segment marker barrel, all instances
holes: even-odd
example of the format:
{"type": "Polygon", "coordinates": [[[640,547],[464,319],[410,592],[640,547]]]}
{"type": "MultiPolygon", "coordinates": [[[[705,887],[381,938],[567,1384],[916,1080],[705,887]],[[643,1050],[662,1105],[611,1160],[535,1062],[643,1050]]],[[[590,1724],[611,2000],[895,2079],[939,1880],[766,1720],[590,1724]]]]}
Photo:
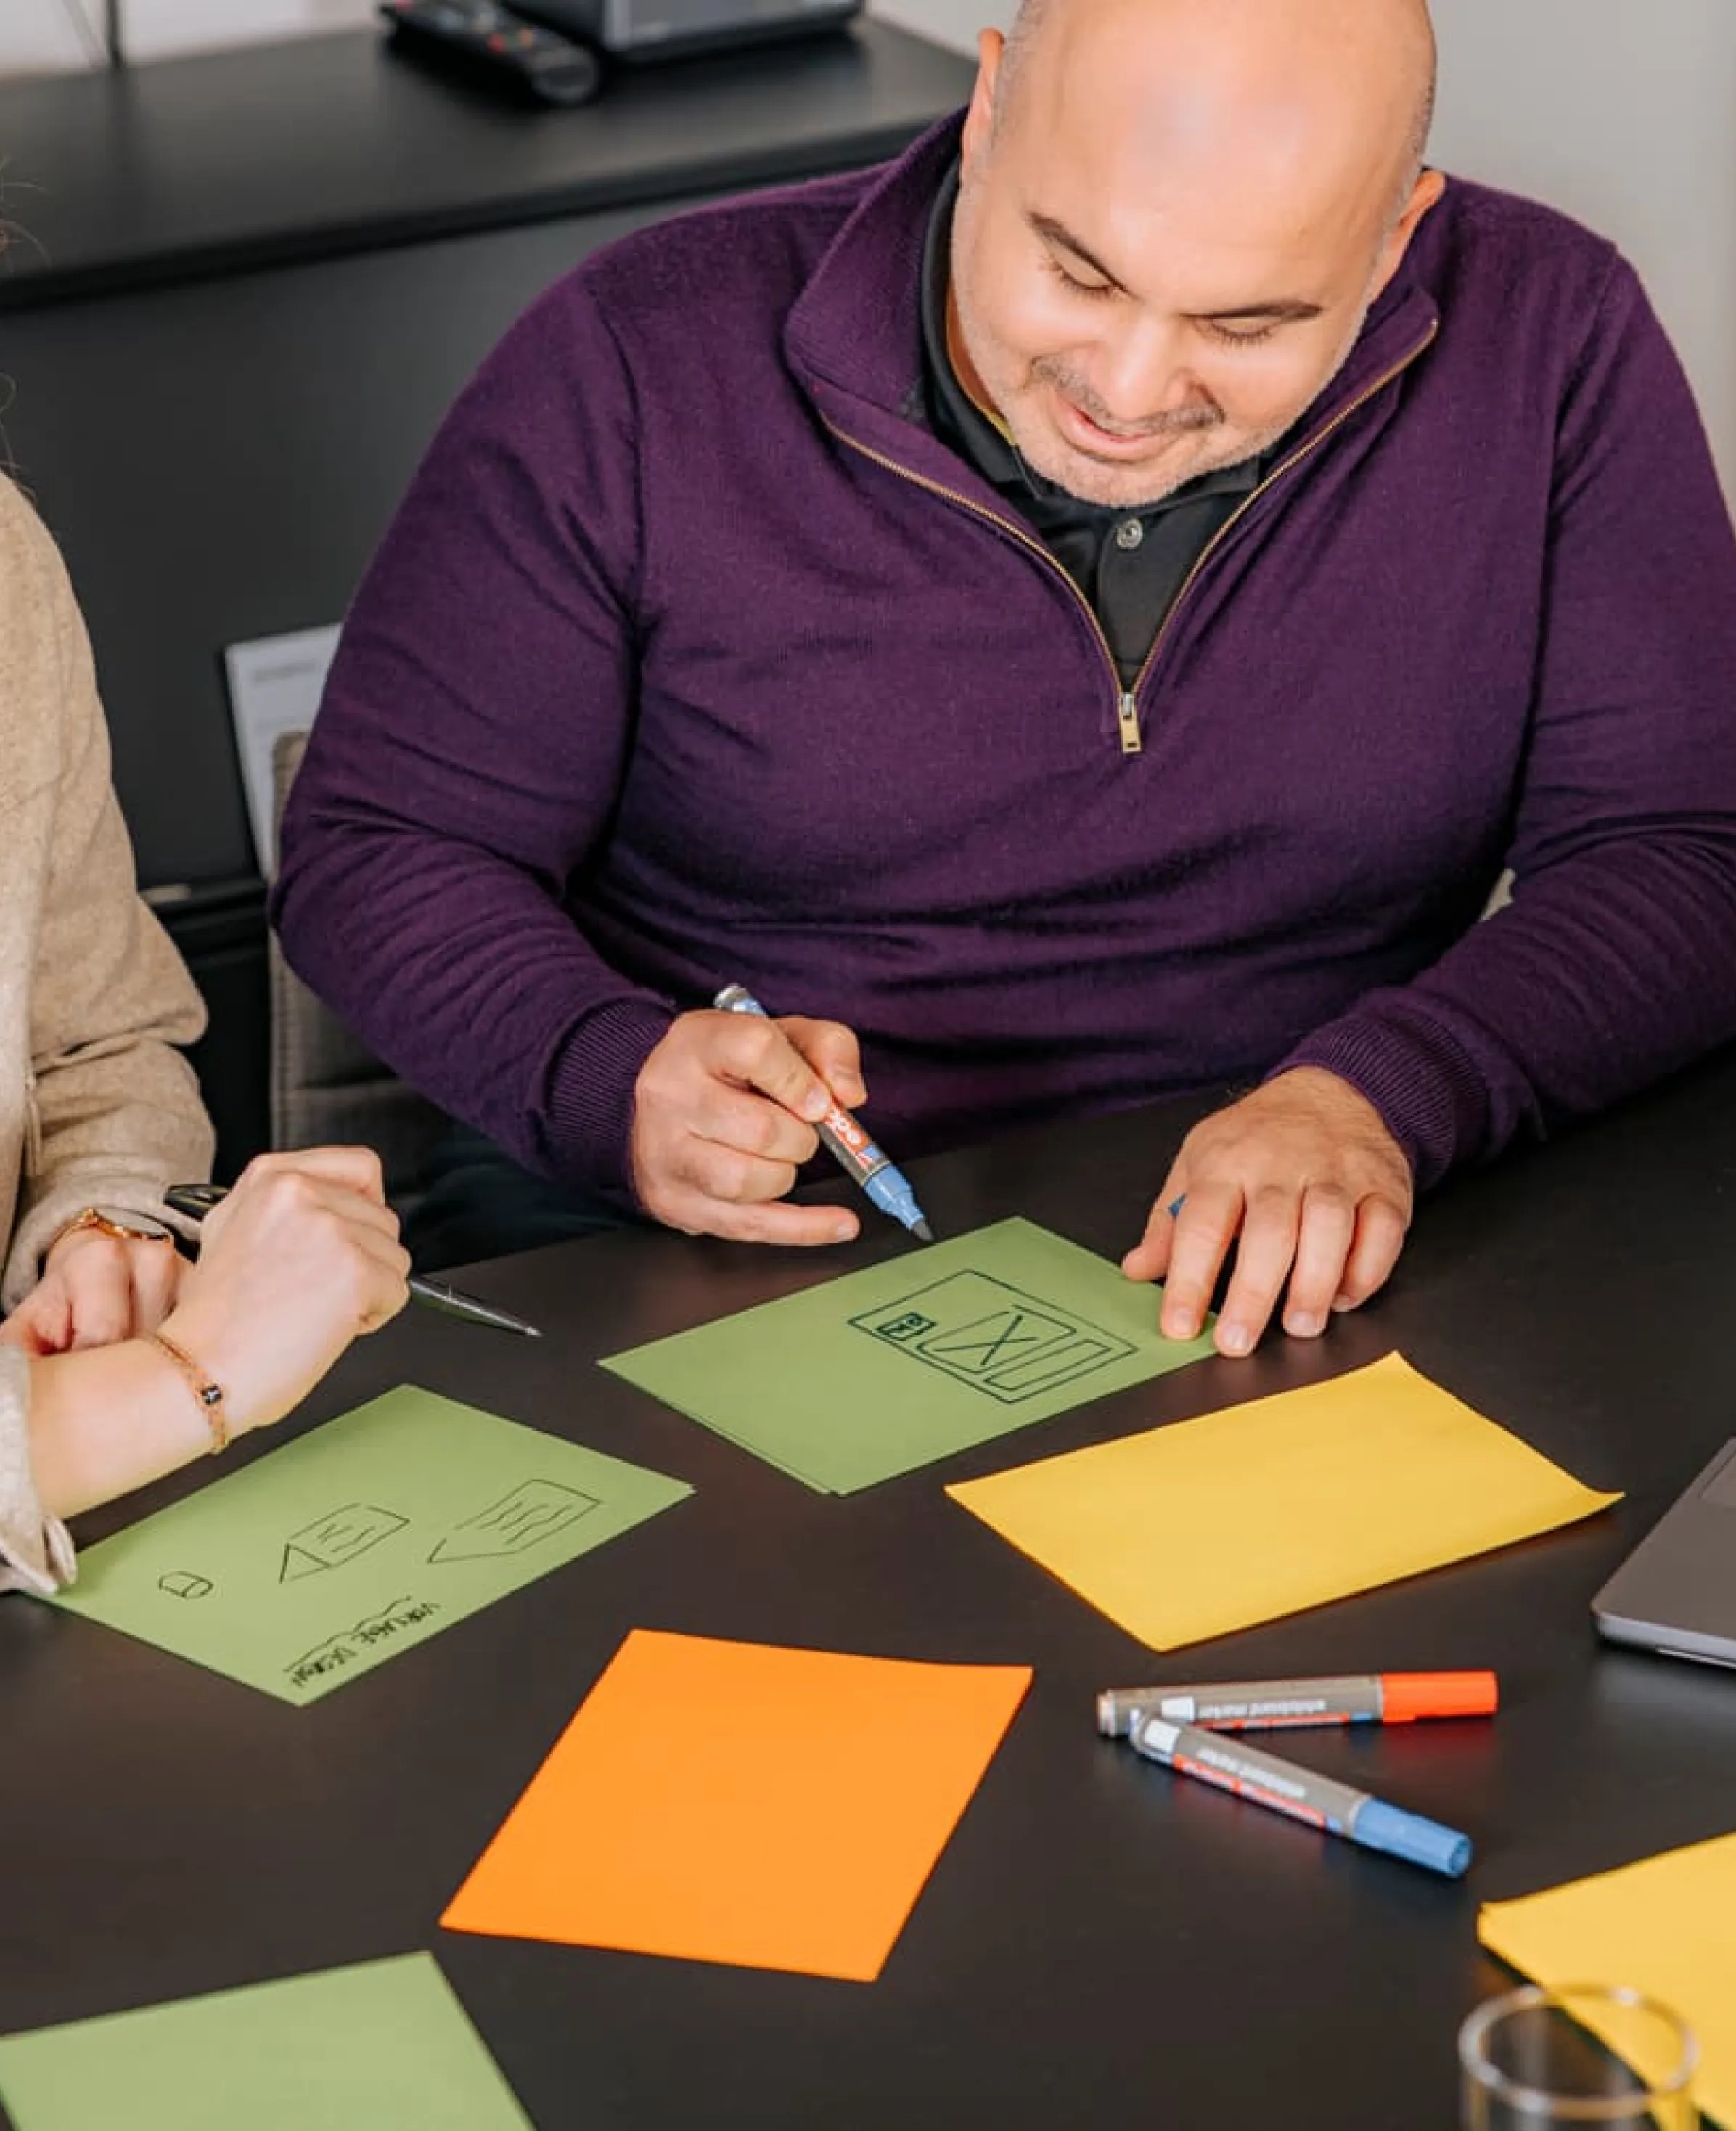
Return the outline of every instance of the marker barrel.
{"type": "Polygon", "coordinates": [[[823,1147],[860,1186],[867,1190],[878,1176],[892,1166],[889,1158],[854,1118],[840,1106],[835,1104],[814,1128],[823,1147]]]}
{"type": "MultiPolygon", "coordinates": [[[[889,1158],[848,1110],[835,1102],[814,1127],[821,1144],[844,1171],[886,1211],[897,1214],[896,1208],[883,1202],[870,1188],[880,1173],[893,1168],[889,1158]]],[[[743,985],[733,984],[720,989],[712,1003],[716,1010],[768,1018],[763,1007],[743,985]]]]}
{"type": "Polygon", "coordinates": [[[1098,1727],[1106,1736],[1126,1736],[1134,1721],[1153,1714],[1174,1722],[1214,1730],[1246,1731],[1369,1722],[1391,1723],[1494,1713],[1499,1703],[1498,1682],[1493,1671],[1469,1671],[1187,1684],[1105,1691],[1098,1699],[1098,1727]]]}
{"type": "MultiPolygon", "coordinates": [[[[878,1209],[929,1240],[928,1229],[913,1190],[907,1180],[850,1112],[835,1102],[814,1128],[821,1145],[878,1209]]],[[[712,1003],[716,1010],[768,1018],[765,1009],[744,986],[734,983],[718,991],[712,1003]]]]}
{"type": "Polygon", "coordinates": [[[1471,1860],[1471,1845],[1468,1836],[1427,1818],[1386,1804],[1372,1795],[1210,1731],[1148,1716],[1136,1720],[1130,1737],[1140,1754],[1272,1810],[1451,1877],[1461,1876],[1471,1860]]]}

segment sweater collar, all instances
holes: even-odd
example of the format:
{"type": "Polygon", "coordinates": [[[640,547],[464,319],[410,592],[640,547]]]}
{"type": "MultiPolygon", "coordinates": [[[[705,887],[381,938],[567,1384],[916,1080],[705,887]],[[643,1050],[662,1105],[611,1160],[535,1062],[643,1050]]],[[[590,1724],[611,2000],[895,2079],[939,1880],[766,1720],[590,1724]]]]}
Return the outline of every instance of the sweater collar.
{"type": "MultiPolygon", "coordinates": [[[[787,316],[783,343],[791,366],[826,419],[869,448],[896,457],[914,472],[963,487],[963,463],[932,434],[927,415],[921,294],[925,242],[935,203],[959,155],[964,115],[961,111],[931,128],[878,174],[825,251],[787,316]]],[[[1414,248],[1373,308],[1344,366],[1289,433],[1301,443],[1327,429],[1386,374],[1423,349],[1439,328],[1439,309],[1416,272],[1414,248]]],[[[995,492],[973,471],[968,479],[991,498],[995,492]]]]}

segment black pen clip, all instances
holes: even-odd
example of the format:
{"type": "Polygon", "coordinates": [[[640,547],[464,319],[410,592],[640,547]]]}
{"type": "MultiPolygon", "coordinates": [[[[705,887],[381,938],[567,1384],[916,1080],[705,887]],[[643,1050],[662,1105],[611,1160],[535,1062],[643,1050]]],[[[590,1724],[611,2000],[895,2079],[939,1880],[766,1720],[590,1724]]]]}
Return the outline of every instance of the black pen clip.
{"type": "Polygon", "coordinates": [[[164,1192],[164,1203],[170,1209],[194,1220],[200,1220],[222,1202],[227,1195],[227,1186],[208,1183],[173,1185],[164,1192]]]}

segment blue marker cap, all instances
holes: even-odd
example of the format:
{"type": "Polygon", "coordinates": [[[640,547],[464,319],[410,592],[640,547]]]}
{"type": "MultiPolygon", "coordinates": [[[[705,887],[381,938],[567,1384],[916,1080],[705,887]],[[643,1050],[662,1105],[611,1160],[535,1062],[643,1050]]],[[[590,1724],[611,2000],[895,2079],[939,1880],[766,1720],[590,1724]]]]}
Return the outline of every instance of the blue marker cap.
{"type": "Polygon", "coordinates": [[[1370,1798],[1356,1813],[1350,1832],[1356,1841],[1454,1878],[1462,1875],[1471,1861],[1473,1848],[1469,1836],[1428,1819],[1370,1798]]]}

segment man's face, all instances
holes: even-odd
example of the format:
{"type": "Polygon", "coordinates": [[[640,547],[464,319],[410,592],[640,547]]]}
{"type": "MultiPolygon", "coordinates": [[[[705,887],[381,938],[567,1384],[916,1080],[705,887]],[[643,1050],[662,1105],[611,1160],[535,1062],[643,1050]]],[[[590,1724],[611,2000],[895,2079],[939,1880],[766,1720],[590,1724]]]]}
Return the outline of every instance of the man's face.
{"type": "Polygon", "coordinates": [[[1077,497],[1118,509],[1155,503],[1190,479],[1265,451],[1289,429],[1342,366],[1371,302],[1399,261],[1409,228],[1392,231],[1382,204],[1331,169],[1287,185],[1279,166],[1223,169],[1223,157],[1165,155],[1163,142],[1117,124],[1112,108],[1094,127],[1073,99],[1021,83],[997,122],[989,67],[968,120],[953,251],[954,343],[968,383],[988,395],[1030,467],[1077,497]]]}

